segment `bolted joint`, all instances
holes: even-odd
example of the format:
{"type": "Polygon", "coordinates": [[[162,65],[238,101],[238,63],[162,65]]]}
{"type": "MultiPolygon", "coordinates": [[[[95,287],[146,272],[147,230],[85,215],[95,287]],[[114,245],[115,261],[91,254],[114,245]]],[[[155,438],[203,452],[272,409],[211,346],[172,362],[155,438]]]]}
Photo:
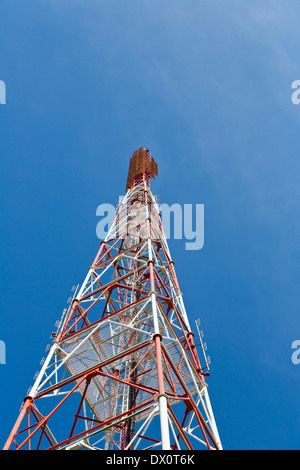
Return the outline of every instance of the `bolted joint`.
{"type": "Polygon", "coordinates": [[[158,337],[161,341],[162,339],[162,335],[159,333],[155,333],[152,338],[153,338],[154,342],[155,340],[155,338],[158,337]]]}
{"type": "Polygon", "coordinates": [[[161,393],[157,396],[156,400],[157,399],[158,402],[161,397],[165,397],[168,402],[168,398],[169,398],[165,393],[161,393]]]}
{"type": "Polygon", "coordinates": [[[23,402],[24,400],[24,405],[27,401],[28,399],[32,404],[33,400],[33,397],[29,395],[27,395],[25,396],[23,402]]]}
{"type": "Polygon", "coordinates": [[[150,297],[153,293],[157,298],[157,292],[155,291],[150,291],[149,293],[150,297]]]}

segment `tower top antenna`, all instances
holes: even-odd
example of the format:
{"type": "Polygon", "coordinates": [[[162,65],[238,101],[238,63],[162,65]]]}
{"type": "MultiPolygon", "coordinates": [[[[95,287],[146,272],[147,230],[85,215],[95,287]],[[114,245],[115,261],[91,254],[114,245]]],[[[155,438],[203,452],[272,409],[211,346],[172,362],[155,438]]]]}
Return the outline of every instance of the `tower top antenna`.
{"type": "Polygon", "coordinates": [[[134,151],[130,160],[127,182],[126,191],[136,186],[145,179],[149,186],[151,178],[155,179],[158,174],[158,168],[157,164],[147,148],[140,147],[138,150],[134,151]]]}

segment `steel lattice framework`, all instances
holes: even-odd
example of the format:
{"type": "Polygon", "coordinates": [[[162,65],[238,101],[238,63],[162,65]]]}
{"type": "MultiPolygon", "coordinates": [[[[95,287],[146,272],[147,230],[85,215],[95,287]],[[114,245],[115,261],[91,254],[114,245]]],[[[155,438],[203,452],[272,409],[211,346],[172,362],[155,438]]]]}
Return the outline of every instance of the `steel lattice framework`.
{"type": "Polygon", "coordinates": [[[157,199],[150,190],[150,180],[157,175],[157,164],[147,149],[140,148],[131,157],[125,196],[116,209],[116,217],[91,266],[81,287],[77,286],[69,308],[64,312],[48,354],[30,391],[25,398],[19,415],[4,448],[28,449],[119,449],[123,450],[156,449],[222,449],[208,393],[204,370],[201,366],[185,307],[161,221],[157,199]]]}

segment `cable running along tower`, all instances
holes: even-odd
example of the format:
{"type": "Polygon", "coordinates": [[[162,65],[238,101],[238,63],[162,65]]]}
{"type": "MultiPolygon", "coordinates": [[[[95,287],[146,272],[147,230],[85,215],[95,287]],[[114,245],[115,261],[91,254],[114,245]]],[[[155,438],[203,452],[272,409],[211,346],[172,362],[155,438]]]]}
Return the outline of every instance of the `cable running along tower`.
{"type": "Polygon", "coordinates": [[[125,196],[116,209],[116,217],[91,266],[81,287],[74,288],[74,293],[68,309],[64,310],[52,343],[32,386],[25,398],[17,420],[3,449],[53,449],[57,450],[88,449],[119,450],[144,450],[148,449],[167,450],[222,449],[205,381],[208,366],[201,366],[185,307],[161,221],[157,199],[150,190],[150,182],[157,174],[157,164],[147,149],[141,148],[133,153],[130,163],[125,196]]]}

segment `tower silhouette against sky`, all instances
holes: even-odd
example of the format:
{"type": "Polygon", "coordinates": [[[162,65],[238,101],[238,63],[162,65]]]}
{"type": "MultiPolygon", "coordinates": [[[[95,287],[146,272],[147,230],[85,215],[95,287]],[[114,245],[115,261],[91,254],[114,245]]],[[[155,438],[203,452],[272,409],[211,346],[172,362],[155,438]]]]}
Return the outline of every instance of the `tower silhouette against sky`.
{"type": "Polygon", "coordinates": [[[81,286],[75,287],[69,308],[64,310],[46,357],[32,387],[25,398],[17,420],[3,449],[55,449],[59,450],[86,449],[121,450],[173,450],[218,449],[222,448],[209,397],[206,381],[207,367],[200,364],[193,333],[191,329],[160,216],[157,198],[151,193],[150,182],[157,174],[157,164],[147,149],[139,148],[131,157],[125,195],[116,208],[116,216],[81,286]]]}

